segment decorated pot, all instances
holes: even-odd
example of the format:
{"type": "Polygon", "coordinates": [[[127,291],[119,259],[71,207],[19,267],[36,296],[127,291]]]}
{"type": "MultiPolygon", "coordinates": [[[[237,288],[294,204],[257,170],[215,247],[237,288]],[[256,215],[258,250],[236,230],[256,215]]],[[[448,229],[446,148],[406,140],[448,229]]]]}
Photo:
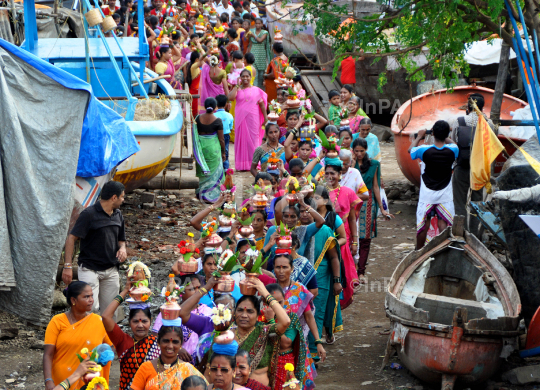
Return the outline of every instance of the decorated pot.
{"type": "Polygon", "coordinates": [[[326,155],[326,157],[333,159],[333,158],[337,158],[338,156],[338,154],[336,150],[334,148],[333,150],[329,150],[326,155]]]}
{"type": "Polygon", "coordinates": [[[178,319],[181,308],[179,304],[178,306],[177,300],[178,299],[174,297],[169,299],[169,301],[164,304],[160,307],[160,311],[162,315],[162,319],[167,320],[173,320],[178,319]]]}
{"type": "Polygon", "coordinates": [[[288,99],[286,102],[288,107],[291,108],[296,108],[300,107],[301,103],[299,99],[288,99]]]}
{"type": "Polygon", "coordinates": [[[230,330],[226,330],[214,338],[214,342],[217,344],[221,344],[221,345],[233,343],[232,342],[234,339],[234,333],[230,330]]]}
{"type": "Polygon", "coordinates": [[[231,227],[233,222],[233,220],[227,216],[221,215],[219,217],[219,223],[220,227],[231,227]]]}
{"type": "Polygon", "coordinates": [[[292,240],[291,236],[281,236],[276,242],[277,247],[280,249],[290,249],[292,246],[292,240]]]}
{"type": "Polygon", "coordinates": [[[218,248],[216,247],[220,246],[223,240],[220,236],[215,233],[212,233],[206,243],[206,246],[211,247],[218,248]]]}
{"type": "Polygon", "coordinates": [[[241,236],[245,238],[249,238],[253,233],[254,231],[252,225],[246,225],[239,228],[238,232],[241,236]]]}
{"type": "Polygon", "coordinates": [[[192,274],[197,272],[198,268],[198,262],[195,258],[191,257],[189,261],[187,262],[182,258],[180,258],[177,262],[177,268],[181,273],[186,274],[192,274]]]}
{"type": "Polygon", "coordinates": [[[252,199],[253,203],[252,203],[254,208],[257,209],[264,209],[267,207],[268,203],[268,198],[264,193],[260,192],[254,195],[252,199]]]}
{"type": "Polygon", "coordinates": [[[258,290],[254,287],[248,286],[248,281],[259,278],[259,274],[255,273],[246,273],[246,278],[240,281],[239,283],[240,291],[242,295],[255,295],[257,291],[258,290]]]}
{"type": "Polygon", "coordinates": [[[132,279],[134,282],[141,281],[146,279],[146,275],[143,268],[139,265],[138,265],[134,268],[133,272],[132,279]]]}
{"type": "Polygon", "coordinates": [[[220,271],[221,275],[221,276],[218,280],[217,284],[215,285],[214,290],[215,292],[226,293],[232,292],[234,289],[235,283],[233,278],[231,277],[230,272],[220,271]]]}
{"type": "Polygon", "coordinates": [[[300,192],[305,196],[303,197],[307,197],[313,193],[314,191],[313,187],[311,185],[307,185],[303,187],[302,188],[300,192]]]}
{"type": "Polygon", "coordinates": [[[87,384],[95,378],[101,375],[101,371],[89,371],[88,373],[83,376],[83,382],[87,384]]]}
{"type": "Polygon", "coordinates": [[[279,116],[278,114],[274,112],[270,112],[268,115],[268,120],[272,122],[277,122],[278,118],[279,120],[279,116]]]}
{"type": "Polygon", "coordinates": [[[236,212],[236,211],[235,207],[233,203],[225,203],[223,207],[223,214],[230,216],[236,212]]]}
{"type": "Polygon", "coordinates": [[[140,287],[130,288],[129,294],[132,299],[136,301],[141,302],[144,295],[148,295],[148,296],[152,295],[152,291],[147,287],[143,286],[140,287]]]}
{"type": "Polygon", "coordinates": [[[228,330],[232,322],[232,320],[225,323],[217,324],[219,325],[213,324],[214,328],[215,331],[222,332],[228,330]]]}
{"type": "Polygon", "coordinates": [[[294,205],[298,203],[298,199],[296,194],[288,194],[284,196],[289,204],[290,205],[294,205]]]}

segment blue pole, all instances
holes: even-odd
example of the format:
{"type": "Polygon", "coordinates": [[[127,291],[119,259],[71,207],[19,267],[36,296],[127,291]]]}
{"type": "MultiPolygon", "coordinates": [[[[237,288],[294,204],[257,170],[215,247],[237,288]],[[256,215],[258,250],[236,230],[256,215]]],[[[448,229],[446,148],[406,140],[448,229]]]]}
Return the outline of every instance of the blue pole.
{"type": "MultiPolygon", "coordinates": [[[[91,84],[90,60],[89,49],[88,36],[89,38],[88,24],[86,18],[83,18],[84,27],[85,31],[85,60],[86,72],[87,84],[91,84]]],[[[86,5],[81,3],[80,6],[81,8],[81,12],[84,14],[90,10],[86,7],[86,5]]]]}
{"type": "MultiPolygon", "coordinates": [[[[25,49],[30,52],[34,50],[37,44],[37,26],[35,8],[35,4],[34,0],[24,0],[24,20],[25,42],[25,49]]],[[[13,15],[14,19],[17,16],[13,15]]]]}
{"type": "MultiPolygon", "coordinates": [[[[532,75],[530,67],[528,66],[527,55],[522,43],[521,39],[515,18],[514,18],[509,5],[508,0],[505,0],[506,5],[514,31],[515,36],[520,37],[516,41],[518,47],[521,52],[521,57],[526,66],[525,71],[528,76],[529,82],[531,86],[533,100],[529,100],[529,103],[534,102],[537,108],[540,106],[536,88],[535,87],[535,77],[532,75]],[[531,84],[531,79],[533,81],[531,84]]],[[[522,66],[521,62],[517,65],[522,66]]],[[[531,106],[531,111],[534,111],[532,107],[531,106]]],[[[527,80],[524,77],[523,80],[527,80]]]]}
{"type": "MultiPolygon", "coordinates": [[[[143,0],[138,0],[137,6],[138,28],[139,48],[139,52],[140,56],[149,55],[149,46],[147,42],[146,33],[146,29],[144,25],[144,4],[143,0]]],[[[145,66],[145,62],[141,60],[139,63],[140,75],[140,80],[144,81],[145,66]]],[[[143,90],[145,92],[144,87],[141,87],[141,94],[143,90]]]]}
{"type": "MultiPolygon", "coordinates": [[[[111,32],[119,48],[122,53],[124,59],[128,65],[130,70],[130,75],[134,74],[137,81],[141,90],[142,95],[148,100],[148,96],[144,87],[141,79],[138,78],[136,73],[128,58],[120,44],[116,35],[113,30],[111,32]]],[[[103,12],[100,7],[96,7],[98,8],[103,18],[105,16],[103,12]]],[[[85,4],[90,7],[89,0],[84,0],[85,4]]],[[[111,56],[112,61],[116,64],[116,60],[111,56]]],[[[107,43],[103,40],[106,46],[108,51],[109,51],[107,43]]],[[[128,97],[132,96],[130,91],[128,95],[128,97]]],[[[131,83],[131,76],[130,78],[130,85],[131,83]]],[[[141,1],[143,0],[138,0],[141,1]]],[[[123,81],[123,77],[122,78],[123,81]]]]}
{"type": "MultiPolygon", "coordinates": [[[[530,83],[533,84],[534,82],[535,89],[533,90],[536,95],[536,100],[537,104],[540,102],[538,94],[540,90],[540,86],[538,83],[536,68],[532,48],[531,46],[527,29],[522,12],[520,5],[519,0],[516,0],[516,4],[518,12],[520,17],[520,21],[522,25],[525,39],[527,44],[528,54],[530,65],[532,69],[533,75],[533,81],[530,83]]],[[[538,104],[537,106],[536,106],[538,111],[538,104]]]]}
{"type": "Polygon", "coordinates": [[[540,55],[538,41],[537,34],[535,30],[533,28],[533,39],[534,49],[536,57],[537,73],[538,74],[540,74],[540,73],[537,72],[540,70],[540,55]]]}
{"type": "MultiPolygon", "coordinates": [[[[523,67],[521,61],[521,56],[517,46],[517,42],[516,38],[512,38],[513,42],[514,50],[515,51],[518,62],[518,66],[523,81],[526,82],[526,79],[523,67]]],[[[540,128],[539,124],[536,110],[534,110],[531,106],[531,111],[536,129],[537,135],[540,140],[540,128]]],[[[525,89],[529,102],[531,102],[533,98],[531,95],[532,95],[531,91],[526,87],[525,89]]]]}

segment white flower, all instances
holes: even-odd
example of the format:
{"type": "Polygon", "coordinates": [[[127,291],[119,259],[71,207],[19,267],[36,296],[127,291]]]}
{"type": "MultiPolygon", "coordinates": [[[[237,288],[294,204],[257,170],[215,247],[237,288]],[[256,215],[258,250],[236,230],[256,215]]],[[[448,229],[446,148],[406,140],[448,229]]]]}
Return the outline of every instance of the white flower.
{"type": "Polygon", "coordinates": [[[226,310],[223,317],[226,322],[230,321],[232,319],[232,315],[230,311],[231,310],[226,310]]]}
{"type": "Polygon", "coordinates": [[[247,258],[248,257],[254,257],[254,258],[258,257],[260,251],[254,250],[250,248],[250,249],[247,250],[245,254],[247,258]]]}

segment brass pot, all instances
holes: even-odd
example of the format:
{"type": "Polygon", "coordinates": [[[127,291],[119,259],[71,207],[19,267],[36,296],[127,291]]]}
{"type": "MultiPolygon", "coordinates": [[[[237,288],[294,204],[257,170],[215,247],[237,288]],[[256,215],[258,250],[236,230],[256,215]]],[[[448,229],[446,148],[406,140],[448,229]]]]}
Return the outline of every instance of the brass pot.
{"type": "Polygon", "coordinates": [[[214,323],[214,330],[220,332],[226,331],[230,326],[232,322],[232,320],[223,324],[215,325],[214,323]]]}
{"type": "Polygon", "coordinates": [[[234,333],[230,330],[226,330],[214,338],[214,342],[217,344],[223,344],[221,345],[230,344],[234,339],[234,333]]]}
{"type": "Polygon", "coordinates": [[[286,199],[289,204],[290,205],[294,205],[298,203],[298,199],[296,195],[297,194],[287,194],[286,197],[286,199]]]}
{"type": "Polygon", "coordinates": [[[247,282],[259,278],[259,274],[255,273],[246,273],[246,278],[239,282],[240,291],[242,295],[255,295],[257,291],[257,289],[248,285],[247,282]]]}
{"type": "Polygon", "coordinates": [[[140,302],[141,302],[144,295],[148,295],[148,296],[152,295],[152,291],[148,288],[143,286],[141,287],[131,288],[129,292],[130,297],[134,300],[140,302]]]}
{"type": "Polygon", "coordinates": [[[338,155],[337,151],[333,150],[331,150],[327,152],[326,157],[333,159],[333,158],[337,158],[338,156],[338,155]]]}
{"type": "Polygon", "coordinates": [[[285,237],[280,237],[278,241],[276,243],[277,247],[281,249],[290,249],[292,246],[292,238],[289,236],[283,236],[285,237]],[[286,237],[288,238],[283,238],[286,237]]]}
{"type": "Polygon", "coordinates": [[[257,193],[253,196],[252,200],[253,202],[253,207],[256,209],[264,209],[267,207],[268,203],[268,198],[265,194],[261,192],[262,193],[257,193]]]}
{"type": "Polygon", "coordinates": [[[215,292],[226,293],[232,292],[234,289],[235,283],[233,278],[231,277],[230,272],[220,271],[221,275],[219,279],[217,284],[215,285],[214,290],[215,292]]]}
{"type": "Polygon", "coordinates": [[[207,246],[216,248],[221,245],[221,244],[223,240],[220,236],[214,233],[213,232],[206,243],[207,246]]]}
{"type": "Polygon", "coordinates": [[[238,232],[241,236],[245,238],[249,238],[253,233],[254,230],[253,229],[252,225],[248,225],[246,226],[242,226],[238,231],[238,232]]]}
{"type": "Polygon", "coordinates": [[[219,218],[219,223],[220,227],[231,227],[232,225],[232,219],[226,216],[222,215],[219,218]]]}
{"type": "Polygon", "coordinates": [[[177,299],[178,298],[170,298],[170,301],[165,303],[160,307],[160,311],[162,315],[162,319],[167,320],[173,320],[178,319],[181,308],[179,304],[178,306],[177,299]]]}
{"type": "Polygon", "coordinates": [[[191,257],[190,261],[187,262],[182,259],[178,260],[177,262],[178,267],[177,267],[179,271],[185,274],[192,274],[197,272],[198,268],[198,261],[191,257]],[[196,261],[191,261],[191,259],[195,260],[196,261]]]}

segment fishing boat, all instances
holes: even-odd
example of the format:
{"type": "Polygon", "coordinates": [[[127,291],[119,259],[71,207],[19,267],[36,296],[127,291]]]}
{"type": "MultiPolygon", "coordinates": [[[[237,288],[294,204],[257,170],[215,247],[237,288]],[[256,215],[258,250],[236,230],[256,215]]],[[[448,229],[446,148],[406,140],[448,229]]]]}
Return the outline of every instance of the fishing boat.
{"type": "Polygon", "coordinates": [[[423,381],[441,384],[441,389],[451,390],[457,382],[468,385],[485,381],[496,372],[502,360],[518,347],[519,324],[521,307],[520,296],[512,278],[504,267],[474,235],[461,231],[462,236],[449,228],[428,243],[423,249],[409,253],[398,265],[391,278],[386,292],[385,307],[392,329],[389,337],[386,363],[391,352],[395,350],[402,364],[423,381]]]}
{"type": "Polygon", "coordinates": [[[314,28],[312,23],[307,23],[303,21],[303,3],[297,2],[288,2],[284,3],[271,0],[266,0],[266,6],[268,29],[273,42],[274,41],[275,27],[278,28],[283,36],[283,44],[285,55],[290,56],[299,52],[309,57],[316,56],[316,40],[314,36],[314,28]]]}
{"type": "MultiPolygon", "coordinates": [[[[466,115],[467,101],[469,96],[474,93],[481,93],[486,101],[482,111],[489,114],[494,96],[494,90],[473,85],[469,86],[459,86],[450,91],[446,88],[417,96],[403,104],[396,112],[391,123],[391,129],[394,135],[396,157],[400,168],[407,179],[416,186],[420,186],[420,162],[411,160],[408,150],[415,134],[422,129],[431,129],[433,124],[438,120],[449,120],[466,115]]],[[[500,114],[500,120],[512,120],[511,112],[529,105],[527,103],[510,95],[504,94],[500,114]]],[[[498,137],[510,156],[517,149],[500,133],[498,137]]],[[[494,172],[499,173],[507,158],[500,154],[495,163],[494,172]]],[[[510,137],[515,144],[521,145],[527,140],[510,137]]]]}
{"type": "MultiPolygon", "coordinates": [[[[89,26],[88,20],[84,18],[84,38],[46,39],[38,39],[35,19],[34,0],[24,0],[25,20],[25,41],[22,46],[32,54],[88,82],[92,87],[95,96],[105,104],[124,117],[127,125],[135,137],[140,148],[138,152],[119,164],[110,176],[124,184],[127,192],[137,188],[163,171],[172,156],[176,139],[183,123],[183,113],[173,88],[165,79],[157,79],[159,75],[144,67],[149,58],[149,46],[145,36],[118,38],[114,35],[106,37],[100,24],[89,26]],[[150,92],[154,98],[161,95],[172,99],[166,101],[160,98],[161,103],[167,105],[167,114],[155,119],[136,120],[136,113],[148,100],[150,92]]],[[[94,188],[101,180],[95,177],[79,180],[82,187],[99,193],[100,187],[94,188]],[[89,187],[85,182],[94,183],[89,187]]],[[[82,0],[82,13],[101,10],[92,8],[87,0],[82,0]]],[[[80,190],[81,194],[77,197],[85,204],[85,199],[90,199],[91,192],[80,190]]],[[[144,25],[142,3],[140,3],[138,13],[140,17],[139,25],[144,25]]],[[[111,140],[120,143],[125,140],[111,140]]]]}

